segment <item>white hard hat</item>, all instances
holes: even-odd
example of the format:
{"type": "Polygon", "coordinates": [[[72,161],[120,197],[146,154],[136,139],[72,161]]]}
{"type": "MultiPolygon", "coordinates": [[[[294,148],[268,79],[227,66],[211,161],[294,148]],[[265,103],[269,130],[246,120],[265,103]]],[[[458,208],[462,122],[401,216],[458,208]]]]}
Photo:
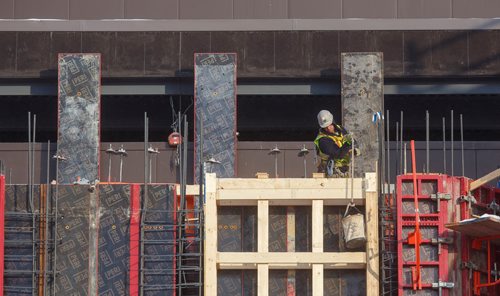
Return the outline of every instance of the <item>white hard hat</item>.
{"type": "Polygon", "coordinates": [[[327,127],[333,123],[333,117],[332,113],[327,110],[322,110],[318,113],[317,117],[319,126],[322,128],[326,128],[327,127]]]}

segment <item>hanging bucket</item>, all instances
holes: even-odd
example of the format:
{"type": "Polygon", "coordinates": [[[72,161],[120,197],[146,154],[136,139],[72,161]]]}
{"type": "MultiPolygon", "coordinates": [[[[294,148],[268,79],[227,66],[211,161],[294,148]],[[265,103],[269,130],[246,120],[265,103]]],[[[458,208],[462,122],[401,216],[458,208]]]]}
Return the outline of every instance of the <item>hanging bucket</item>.
{"type": "Polygon", "coordinates": [[[349,204],[346,209],[345,215],[342,219],[342,223],[344,235],[346,246],[349,249],[353,249],[365,246],[366,241],[364,219],[364,217],[354,204],[349,204]]]}

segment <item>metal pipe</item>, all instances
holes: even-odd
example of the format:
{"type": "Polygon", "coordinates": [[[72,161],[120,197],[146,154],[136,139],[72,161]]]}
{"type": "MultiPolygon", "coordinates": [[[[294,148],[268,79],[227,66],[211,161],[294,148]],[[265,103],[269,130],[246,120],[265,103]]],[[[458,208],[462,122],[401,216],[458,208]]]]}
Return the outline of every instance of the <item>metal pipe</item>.
{"type": "Polygon", "coordinates": [[[47,159],[46,182],[46,189],[45,212],[45,230],[44,253],[44,268],[43,273],[44,277],[43,286],[43,295],[47,295],[47,279],[48,257],[48,249],[49,245],[48,241],[49,225],[49,216],[50,212],[49,210],[50,202],[49,204],[50,198],[50,140],[48,140],[47,145],[47,159]]]}
{"type": "Polygon", "coordinates": [[[404,172],[403,170],[404,174],[407,174],[407,143],[404,143],[404,172]]]}
{"type": "Polygon", "coordinates": [[[144,174],[143,207],[141,213],[141,223],[140,230],[141,228],[140,243],[140,283],[139,281],[140,289],[140,295],[143,296],[144,294],[144,254],[145,256],[144,249],[144,233],[145,211],[147,210],[148,192],[148,154],[147,150],[148,146],[148,121],[147,112],[144,112],[144,174]]]}
{"type": "Polygon", "coordinates": [[[386,192],[390,193],[391,176],[390,173],[390,131],[389,127],[390,123],[389,119],[389,110],[387,110],[386,121],[386,130],[387,138],[386,142],[387,146],[387,175],[388,191],[386,192]]]}
{"type": "Polygon", "coordinates": [[[32,146],[32,142],[31,135],[32,137],[31,130],[31,112],[28,112],[28,191],[28,199],[31,200],[31,193],[32,195],[31,186],[32,181],[31,178],[32,176],[31,171],[32,167],[31,169],[32,162],[31,160],[32,154],[31,155],[32,146]]]}
{"type": "Polygon", "coordinates": [[[396,138],[396,155],[395,160],[396,158],[396,176],[400,174],[401,173],[400,166],[401,165],[400,162],[399,156],[400,152],[399,145],[399,122],[396,122],[396,132],[395,130],[396,138]]]}
{"type": "MultiPolygon", "coordinates": [[[[203,148],[204,138],[203,122],[204,121],[200,120],[200,183],[200,192],[198,204],[198,211],[199,230],[198,228],[200,238],[199,243],[199,264],[200,270],[203,270],[203,247],[204,235],[203,226],[204,222],[203,211],[202,212],[205,199],[206,190],[205,185],[205,180],[203,154],[203,148]]],[[[203,273],[199,271],[199,277],[198,282],[200,285],[198,286],[199,292],[199,296],[203,295],[202,283],[203,279],[203,273]]]]}
{"type": "Polygon", "coordinates": [[[461,158],[462,172],[462,176],[465,176],[465,172],[464,157],[464,143],[463,126],[463,116],[464,115],[460,114],[460,123],[461,141],[461,158]]]}
{"type": "Polygon", "coordinates": [[[430,172],[429,155],[429,132],[430,126],[429,128],[430,122],[429,124],[430,117],[429,112],[430,111],[426,110],[426,173],[428,173],[430,172]]]}
{"type": "Polygon", "coordinates": [[[451,110],[451,176],[454,176],[454,119],[453,110],[451,110]]]}
{"type": "MultiPolygon", "coordinates": [[[[178,235],[179,239],[178,242],[177,266],[176,264],[178,270],[177,275],[177,284],[178,282],[177,291],[177,295],[182,296],[182,260],[182,256],[184,248],[183,237],[183,226],[185,206],[185,196],[186,184],[183,182],[184,180],[183,174],[184,160],[182,156],[181,158],[183,146],[186,145],[184,138],[180,143],[176,148],[177,153],[176,157],[180,157],[179,164],[179,168],[177,177],[179,181],[181,194],[181,198],[179,208],[180,208],[179,215],[177,223],[178,227],[178,235]]],[[[180,120],[181,114],[179,110],[177,118],[177,129],[180,135],[182,135],[182,126],[180,120]]]]}
{"type": "Polygon", "coordinates": [[[31,146],[32,146],[31,151],[31,175],[30,196],[30,200],[29,200],[31,208],[32,220],[32,282],[33,286],[32,295],[35,296],[37,293],[38,284],[37,286],[37,253],[36,234],[36,221],[34,199],[34,159],[35,155],[34,151],[35,147],[34,147],[36,139],[36,114],[34,114],[33,117],[32,141],[31,146]]]}
{"type": "Polygon", "coordinates": [[[443,117],[442,120],[442,127],[443,145],[443,159],[444,163],[443,172],[445,174],[447,173],[446,158],[446,134],[445,129],[446,131],[445,117],[443,117]]]}
{"type": "MultiPolygon", "coordinates": [[[[401,163],[400,167],[401,166],[403,165],[403,130],[404,125],[403,124],[403,114],[404,116],[402,109],[401,111],[401,115],[400,134],[400,138],[401,151],[400,153],[401,163]]],[[[404,163],[405,167],[406,165],[406,159],[404,163]]],[[[404,171],[405,175],[406,173],[406,168],[404,171]]],[[[401,167],[400,170],[403,171],[401,167]]],[[[406,153],[406,149],[405,147],[405,151],[406,153]]]]}
{"type": "Polygon", "coordinates": [[[54,213],[54,231],[53,235],[54,239],[53,258],[53,270],[52,291],[52,296],[56,296],[56,290],[57,268],[57,249],[58,241],[57,237],[58,217],[58,207],[59,177],[58,179],[59,171],[59,144],[57,144],[56,153],[55,155],[56,159],[56,178],[55,193],[54,202],[55,206],[54,213]]]}

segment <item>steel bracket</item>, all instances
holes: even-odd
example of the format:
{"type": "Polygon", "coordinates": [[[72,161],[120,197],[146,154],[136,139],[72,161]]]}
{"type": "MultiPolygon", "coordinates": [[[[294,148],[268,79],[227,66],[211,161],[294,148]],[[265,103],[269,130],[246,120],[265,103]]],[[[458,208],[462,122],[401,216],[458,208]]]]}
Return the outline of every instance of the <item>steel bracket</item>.
{"type": "Polygon", "coordinates": [[[493,200],[488,206],[487,208],[492,210],[495,216],[498,212],[500,212],[500,205],[495,202],[495,200],[493,200]]]}
{"type": "Polygon", "coordinates": [[[431,239],[431,244],[453,244],[454,241],[452,237],[439,237],[436,239],[431,239]]]}
{"type": "Polygon", "coordinates": [[[470,195],[466,195],[462,196],[459,196],[461,197],[457,200],[460,202],[467,202],[472,204],[476,204],[477,202],[477,201],[474,196],[470,195]]]}
{"type": "Polygon", "coordinates": [[[443,200],[451,200],[451,194],[445,193],[439,193],[435,194],[431,194],[429,199],[437,201],[437,212],[440,212],[440,201],[443,200]]]}
{"type": "Polygon", "coordinates": [[[479,270],[479,267],[475,264],[472,262],[462,262],[461,266],[463,270],[464,269],[469,269],[469,279],[473,279],[472,278],[473,271],[478,270],[479,270]]]}
{"type": "Polygon", "coordinates": [[[454,283],[450,282],[446,282],[440,281],[436,283],[432,283],[432,288],[440,288],[438,289],[444,288],[449,289],[454,288],[454,283]]]}

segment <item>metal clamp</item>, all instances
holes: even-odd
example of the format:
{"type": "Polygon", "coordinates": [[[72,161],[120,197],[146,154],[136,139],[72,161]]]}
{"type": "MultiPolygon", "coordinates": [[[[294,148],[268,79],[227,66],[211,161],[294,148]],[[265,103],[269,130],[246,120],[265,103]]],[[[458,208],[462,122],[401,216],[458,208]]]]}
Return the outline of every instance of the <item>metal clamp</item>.
{"type": "Polygon", "coordinates": [[[442,244],[446,244],[449,245],[454,243],[452,242],[454,242],[452,237],[439,237],[436,239],[437,238],[432,238],[430,243],[436,245],[438,245],[438,255],[442,254],[441,253],[441,246],[442,244]]]}
{"type": "Polygon", "coordinates": [[[473,271],[478,270],[479,270],[478,266],[472,262],[462,262],[461,266],[463,270],[464,269],[469,269],[469,280],[472,279],[472,275],[473,271]]]}
{"type": "Polygon", "coordinates": [[[477,202],[477,201],[474,196],[470,195],[463,195],[465,196],[460,196],[458,200],[460,202],[466,202],[472,204],[476,204],[477,202]]]}
{"type": "Polygon", "coordinates": [[[442,289],[450,289],[454,288],[454,283],[450,282],[442,282],[440,279],[439,282],[435,283],[432,283],[432,288],[437,289],[438,289],[438,292],[439,296],[443,295],[442,294],[442,289]]]}
{"type": "Polygon", "coordinates": [[[436,194],[431,194],[430,196],[431,200],[433,200],[437,201],[437,212],[440,212],[440,201],[443,200],[451,200],[451,194],[447,193],[438,193],[436,194]]]}
{"type": "Polygon", "coordinates": [[[454,242],[452,237],[439,237],[436,239],[431,239],[431,244],[453,244],[453,242],[454,242]]]}
{"type": "Polygon", "coordinates": [[[500,205],[495,202],[495,200],[493,200],[488,206],[487,208],[492,210],[494,215],[497,215],[498,212],[500,212],[500,205]]]}

